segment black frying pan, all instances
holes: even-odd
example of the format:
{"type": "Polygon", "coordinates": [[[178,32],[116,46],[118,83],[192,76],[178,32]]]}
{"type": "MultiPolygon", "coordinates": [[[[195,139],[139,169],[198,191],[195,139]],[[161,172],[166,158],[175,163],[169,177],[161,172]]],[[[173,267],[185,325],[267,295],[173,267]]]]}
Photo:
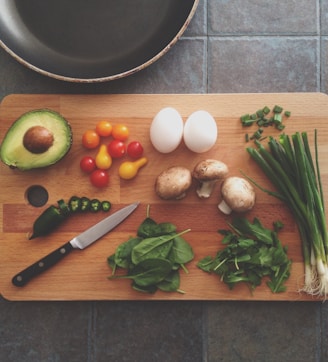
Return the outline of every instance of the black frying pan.
{"type": "Polygon", "coordinates": [[[141,70],[155,61],[170,49],[176,42],[185,30],[196,10],[199,0],[0,0],[0,45],[18,61],[38,72],[61,80],[81,82],[92,82],[112,80],[126,76],[141,70]]]}

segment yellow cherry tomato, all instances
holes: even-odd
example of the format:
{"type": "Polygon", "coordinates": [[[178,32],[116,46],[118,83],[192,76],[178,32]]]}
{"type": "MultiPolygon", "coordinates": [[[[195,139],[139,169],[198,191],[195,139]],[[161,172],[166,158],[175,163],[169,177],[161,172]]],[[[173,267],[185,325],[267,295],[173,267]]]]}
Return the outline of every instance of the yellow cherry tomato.
{"type": "Polygon", "coordinates": [[[127,161],[122,163],[119,168],[119,176],[123,179],[128,180],[134,178],[137,174],[140,168],[146,164],[148,160],[144,157],[141,158],[135,161],[127,161]]]}
{"type": "Polygon", "coordinates": [[[101,145],[95,159],[95,162],[98,169],[105,170],[110,168],[112,164],[112,159],[107,150],[107,146],[105,145],[101,145]]]}

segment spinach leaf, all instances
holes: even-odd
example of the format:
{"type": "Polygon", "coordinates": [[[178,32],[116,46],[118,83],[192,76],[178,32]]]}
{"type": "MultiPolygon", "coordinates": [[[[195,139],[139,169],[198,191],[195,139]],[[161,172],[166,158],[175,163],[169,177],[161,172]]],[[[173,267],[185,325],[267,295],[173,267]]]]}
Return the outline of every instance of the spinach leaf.
{"type": "Polygon", "coordinates": [[[134,280],[132,283],[132,288],[137,291],[140,292],[146,293],[153,294],[158,290],[158,287],[154,284],[155,285],[143,286],[138,285],[134,280]]]}
{"type": "Polygon", "coordinates": [[[152,237],[143,239],[140,243],[133,248],[131,257],[134,264],[139,264],[143,260],[150,258],[158,257],[165,258],[168,256],[170,251],[173,244],[173,239],[186,232],[187,230],[179,234],[172,234],[164,235],[157,237],[152,237]]]}
{"type": "Polygon", "coordinates": [[[180,236],[176,236],[173,240],[173,244],[169,255],[169,260],[174,264],[185,264],[194,259],[194,254],[192,248],[189,243],[186,242],[185,239],[180,236]]]}
{"type": "Polygon", "coordinates": [[[178,291],[182,293],[184,292],[180,290],[179,291],[180,281],[180,275],[178,271],[171,271],[162,281],[157,284],[158,289],[159,289],[166,292],[173,292],[178,291]]]}
{"type": "Polygon", "coordinates": [[[145,238],[148,237],[152,236],[153,230],[154,228],[157,224],[154,220],[149,217],[147,217],[142,223],[139,227],[137,231],[137,236],[145,238]]]}
{"type": "Polygon", "coordinates": [[[149,217],[149,205],[147,211],[147,216],[140,225],[137,230],[137,236],[126,241],[119,245],[116,249],[115,254],[108,257],[107,261],[113,272],[109,279],[132,279],[132,288],[137,291],[147,293],[154,293],[159,289],[172,292],[183,292],[179,289],[180,281],[179,269],[181,268],[188,272],[184,264],[192,260],[194,256],[191,246],[180,236],[191,230],[189,229],[177,234],[175,225],[169,222],[157,223],[149,217]],[[126,275],[114,275],[118,267],[128,270],[126,275]]]}
{"type": "Polygon", "coordinates": [[[158,258],[156,259],[148,259],[144,260],[138,264],[130,271],[128,275],[118,275],[110,276],[109,279],[132,279],[138,286],[143,287],[147,287],[151,285],[156,284],[163,280],[169,273],[171,271],[172,265],[169,261],[165,259],[158,258]]]}
{"type": "Polygon", "coordinates": [[[129,268],[130,265],[132,261],[131,260],[131,254],[134,247],[141,242],[142,238],[140,237],[134,237],[123,243],[118,246],[115,253],[114,259],[116,266],[118,266],[122,268],[129,268]]]}
{"type": "Polygon", "coordinates": [[[175,233],[177,229],[175,225],[171,223],[167,222],[160,223],[158,224],[153,220],[147,217],[138,229],[137,234],[139,236],[146,238],[160,236],[172,233],[175,233]]]}

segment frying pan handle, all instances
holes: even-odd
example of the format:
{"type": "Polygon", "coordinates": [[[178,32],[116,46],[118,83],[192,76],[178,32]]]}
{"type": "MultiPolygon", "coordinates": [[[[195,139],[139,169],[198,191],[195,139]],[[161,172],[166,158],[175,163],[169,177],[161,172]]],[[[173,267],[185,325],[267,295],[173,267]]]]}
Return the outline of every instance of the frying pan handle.
{"type": "Polygon", "coordinates": [[[21,287],[25,285],[34,277],[42,273],[61,260],[73,250],[73,247],[70,242],[68,242],[41,259],[36,262],[28,267],[17,274],[12,278],[12,284],[18,287],[21,287]]]}

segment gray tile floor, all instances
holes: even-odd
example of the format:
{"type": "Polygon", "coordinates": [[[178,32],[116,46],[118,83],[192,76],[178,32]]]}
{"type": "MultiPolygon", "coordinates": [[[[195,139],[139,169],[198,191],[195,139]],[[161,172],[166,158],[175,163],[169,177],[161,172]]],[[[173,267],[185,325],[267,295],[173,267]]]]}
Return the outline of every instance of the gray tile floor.
{"type": "MultiPolygon", "coordinates": [[[[0,360],[8,362],[51,362],[172,361],[176,362],[197,361],[211,362],[224,361],[299,362],[328,361],[328,303],[188,302],[179,303],[171,302],[148,303],[140,302],[45,302],[10,302],[0,299],[0,360]]],[[[225,93],[248,92],[328,92],[328,0],[201,0],[196,15],[183,37],[163,58],[143,71],[127,78],[112,82],[99,84],[72,84],[46,78],[20,65],[0,48],[0,99],[11,93],[225,93]]]]}

